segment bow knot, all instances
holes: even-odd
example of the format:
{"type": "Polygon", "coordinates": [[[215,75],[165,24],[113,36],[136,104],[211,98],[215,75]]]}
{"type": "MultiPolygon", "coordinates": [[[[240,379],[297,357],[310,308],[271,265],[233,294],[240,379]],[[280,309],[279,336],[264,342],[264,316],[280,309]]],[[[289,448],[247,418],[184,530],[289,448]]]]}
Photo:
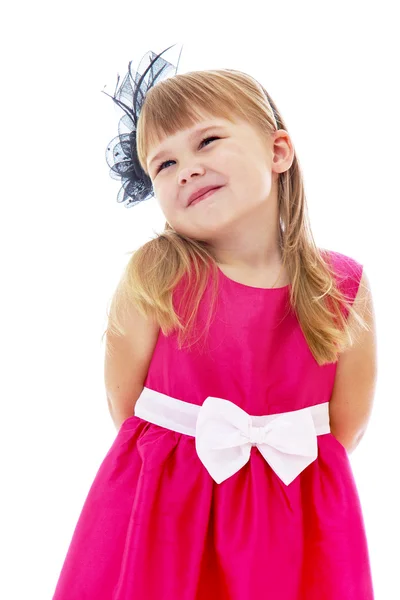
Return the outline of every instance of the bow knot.
{"type": "Polygon", "coordinates": [[[267,443],[268,439],[268,431],[270,430],[270,426],[256,426],[250,425],[249,432],[247,436],[245,436],[250,442],[254,447],[261,444],[267,443]]]}
{"type": "Polygon", "coordinates": [[[249,461],[252,446],[256,446],[266,461],[285,484],[289,485],[305,468],[315,460],[318,454],[317,434],[312,415],[308,408],[264,417],[253,417],[235,404],[225,399],[208,397],[200,408],[196,423],[195,444],[199,458],[215,481],[220,483],[238,471],[249,461]],[[255,425],[254,421],[260,419],[264,421],[264,425],[255,425]]]}

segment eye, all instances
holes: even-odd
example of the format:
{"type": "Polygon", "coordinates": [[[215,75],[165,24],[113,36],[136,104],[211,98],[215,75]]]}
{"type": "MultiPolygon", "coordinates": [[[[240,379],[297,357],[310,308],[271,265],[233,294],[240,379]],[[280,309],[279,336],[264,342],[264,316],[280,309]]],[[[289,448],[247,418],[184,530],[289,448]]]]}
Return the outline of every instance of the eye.
{"type": "MultiPolygon", "coordinates": [[[[164,170],[163,167],[170,162],[174,162],[170,160],[166,161],[165,161],[160,164],[159,165],[156,169],[156,174],[157,174],[162,170],[164,170]]],[[[203,139],[200,144],[200,148],[203,144],[203,143],[209,140],[221,139],[215,136],[211,136],[213,137],[208,137],[203,139]]]]}

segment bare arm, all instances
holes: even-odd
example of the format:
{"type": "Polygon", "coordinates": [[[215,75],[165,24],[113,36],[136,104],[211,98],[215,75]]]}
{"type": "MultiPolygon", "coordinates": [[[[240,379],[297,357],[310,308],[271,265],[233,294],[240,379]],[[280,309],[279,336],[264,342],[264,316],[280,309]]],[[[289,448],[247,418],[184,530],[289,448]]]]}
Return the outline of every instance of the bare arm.
{"type": "Polygon", "coordinates": [[[371,331],[361,330],[358,340],[346,351],[339,357],[332,396],[329,405],[331,432],[350,453],[354,451],[365,433],[371,415],[375,391],[377,375],[377,350],[375,317],[371,291],[368,279],[364,271],[353,307],[361,308],[361,312],[371,331]]]}
{"type": "Polygon", "coordinates": [[[104,377],[109,411],[117,431],[126,419],[134,414],[134,407],[143,388],[159,333],[159,326],[149,319],[145,319],[132,305],[124,317],[124,327],[126,332],[124,336],[114,334],[108,331],[106,335],[106,348],[104,364],[104,377]]]}

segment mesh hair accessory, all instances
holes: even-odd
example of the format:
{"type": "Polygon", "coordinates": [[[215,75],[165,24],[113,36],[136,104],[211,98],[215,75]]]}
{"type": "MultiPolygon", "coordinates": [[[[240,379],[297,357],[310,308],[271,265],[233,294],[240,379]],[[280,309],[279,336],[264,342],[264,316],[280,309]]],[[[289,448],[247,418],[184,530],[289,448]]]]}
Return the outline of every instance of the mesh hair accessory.
{"type": "Polygon", "coordinates": [[[112,139],[106,150],[106,160],[110,170],[111,177],[122,182],[117,198],[117,203],[125,203],[125,208],[130,208],[143,201],[155,197],[151,179],[143,170],[138,159],[136,142],[138,118],[146,96],[149,89],[163,79],[176,74],[180,57],[180,52],[176,66],[160,57],[174,46],[170,46],[158,55],[151,51],[147,52],[141,60],[137,72],[133,72],[131,68],[132,60],[128,64],[128,72],[117,90],[120,79],[119,73],[113,97],[102,90],[126,113],[120,119],[118,127],[119,135],[112,139]]]}

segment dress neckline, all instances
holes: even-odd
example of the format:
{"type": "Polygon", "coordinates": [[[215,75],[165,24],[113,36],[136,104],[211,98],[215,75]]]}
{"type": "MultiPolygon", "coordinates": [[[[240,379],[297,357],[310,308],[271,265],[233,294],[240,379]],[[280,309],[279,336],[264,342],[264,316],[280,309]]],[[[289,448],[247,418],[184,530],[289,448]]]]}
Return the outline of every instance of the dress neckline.
{"type": "Polygon", "coordinates": [[[234,285],[252,290],[262,291],[264,292],[268,291],[275,292],[287,290],[289,288],[290,284],[280,287],[276,287],[264,288],[253,286],[247,285],[232,279],[226,275],[217,264],[217,268],[221,277],[229,282],[234,285]]]}

